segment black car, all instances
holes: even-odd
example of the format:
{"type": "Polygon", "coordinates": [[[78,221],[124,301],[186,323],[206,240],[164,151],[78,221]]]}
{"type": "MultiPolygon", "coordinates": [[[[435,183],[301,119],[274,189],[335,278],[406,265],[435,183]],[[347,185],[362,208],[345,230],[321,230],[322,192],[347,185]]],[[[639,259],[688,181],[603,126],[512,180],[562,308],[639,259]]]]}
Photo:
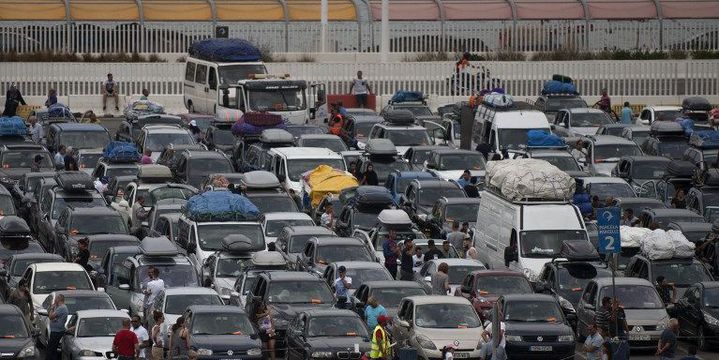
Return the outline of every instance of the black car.
{"type": "Polygon", "coordinates": [[[535,109],[545,113],[549,118],[553,118],[559,110],[563,109],[584,108],[588,108],[587,104],[580,96],[572,94],[543,94],[537,98],[534,104],[535,109]]]}
{"type": "Polygon", "coordinates": [[[8,299],[11,291],[16,287],[26,268],[30,265],[35,263],[50,262],[62,262],[65,260],[60,256],[55,254],[51,254],[39,252],[40,253],[25,253],[13,255],[5,262],[4,267],[0,268],[0,295],[2,295],[4,299],[8,299]]]}
{"type": "Polygon", "coordinates": [[[687,209],[667,208],[645,208],[639,215],[635,214],[639,218],[641,227],[649,228],[650,225],[654,223],[658,224],[661,229],[665,229],[670,222],[695,222],[704,223],[705,221],[703,217],[687,209]]]}
{"type": "Polygon", "coordinates": [[[30,229],[24,219],[14,216],[7,216],[1,219],[0,218],[0,223],[4,225],[11,222],[14,223],[12,233],[4,232],[0,232],[0,267],[5,266],[5,265],[10,257],[16,254],[31,253],[44,253],[45,251],[39,243],[33,239],[30,233],[30,229]]]}
{"type": "Polygon", "coordinates": [[[277,237],[276,244],[276,248],[285,258],[290,268],[293,269],[297,268],[297,260],[304,250],[307,243],[311,238],[324,236],[335,237],[336,235],[333,231],[325,227],[317,226],[290,226],[284,228],[277,237]]]}
{"type": "Polygon", "coordinates": [[[288,350],[286,355],[288,360],[297,360],[323,358],[338,359],[358,359],[366,352],[370,351],[370,335],[365,324],[357,314],[349,310],[337,309],[317,310],[302,311],[289,324],[287,335],[287,344],[288,350]]]}
{"type": "Polygon", "coordinates": [[[18,215],[14,203],[14,199],[12,195],[5,186],[0,185],[0,216],[9,216],[18,215]]]}
{"type": "Polygon", "coordinates": [[[231,124],[226,124],[216,123],[208,128],[202,141],[206,145],[209,150],[215,150],[223,152],[228,156],[232,156],[234,146],[236,139],[230,130],[231,124]]]}
{"type": "Polygon", "coordinates": [[[255,191],[247,192],[243,194],[255,205],[261,213],[276,212],[299,212],[299,209],[294,199],[285,192],[276,190],[268,190],[264,191],[259,190],[255,191]]]}
{"type": "Polygon", "coordinates": [[[360,316],[364,318],[366,306],[370,297],[374,297],[384,307],[390,318],[397,314],[399,304],[401,299],[405,297],[423,295],[429,295],[425,287],[415,281],[379,280],[381,281],[367,281],[357,287],[354,293],[352,302],[355,310],[360,316]]]}
{"type": "MultiPolygon", "coordinates": [[[[23,175],[15,185],[10,190],[18,216],[28,219],[30,210],[34,196],[43,178],[50,178],[54,177],[55,173],[54,171],[48,171],[44,172],[28,172],[23,175]]],[[[0,207],[4,207],[1,204],[0,207]]]]}
{"type": "Polygon", "coordinates": [[[684,128],[678,123],[667,121],[659,121],[652,123],[651,128],[650,135],[641,146],[642,151],[647,155],[662,156],[672,159],[679,160],[683,158],[685,152],[689,147],[688,139],[684,134],[684,128]]]}
{"type": "Polygon", "coordinates": [[[95,178],[107,177],[110,178],[120,176],[137,176],[139,170],[137,163],[115,163],[108,161],[104,158],[100,158],[96,164],[94,169],[92,172],[92,177],[95,178]]]}
{"type": "Polygon", "coordinates": [[[361,154],[357,161],[357,168],[358,174],[363,174],[367,171],[367,167],[372,163],[374,172],[378,175],[378,185],[383,186],[389,174],[395,170],[406,171],[410,171],[410,164],[400,157],[396,156],[397,151],[394,145],[388,139],[369,139],[365,148],[365,152],[361,154]]]}
{"type": "Polygon", "coordinates": [[[575,351],[575,340],[572,329],[564,315],[555,297],[542,294],[511,294],[500,297],[495,306],[499,306],[505,326],[506,352],[509,359],[566,359],[573,358],[575,351]]]}
{"type": "Polygon", "coordinates": [[[683,335],[691,339],[695,339],[700,350],[705,351],[711,346],[715,346],[719,345],[719,282],[713,281],[694,283],[678,300],[670,314],[679,320],[680,326],[679,336],[683,335]]]}
{"type": "Polygon", "coordinates": [[[233,172],[234,170],[231,161],[224,153],[206,150],[184,150],[178,159],[177,166],[174,171],[175,180],[180,183],[190,185],[196,188],[200,185],[202,181],[208,174],[217,173],[233,172]]]}
{"type": "Polygon", "coordinates": [[[412,170],[419,171],[423,170],[424,164],[429,158],[432,151],[436,149],[442,149],[442,146],[428,145],[422,146],[414,146],[407,149],[402,158],[409,163],[412,170]]]}
{"type": "Polygon", "coordinates": [[[391,194],[387,188],[379,186],[362,185],[356,188],[350,198],[346,200],[344,205],[339,212],[335,226],[335,230],[339,236],[350,236],[355,229],[360,229],[369,230],[377,224],[377,217],[382,210],[386,209],[390,209],[395,205],[391,194]]]}
{"type": "Polygon", "coordinates": [[[665,204],[660,201],[656,199],[640,197],[618,197],[614,198],[615,206],[619,206],[623,214],[626,209],[632,209],[634,216],[639,217],[645,208],[656,209],[664,209],[666,208],[665,204]]]}
{"type": "Polygon", "coordinates": [[[13,305],[5,304],[0,304],[0,318],[2,318],[2,326],[0,326],[0,352],[3,358],[22,359],[32,359],[39,355],[34,340],[34,332],[19,308],[13,305]]]}
{"type": "Polygon", "coordinates": [[[183,315],[186,320],[188,331],[187,345],[196,351],[199,358],[246,359],[262,359],[262,344],[252,323],[244,310],[234,306],[216,305],[192,305],[187,308],[183,315]]]}
{"type": "Polygon", "coordinates": [[[140,240],[134,236],[126,234],[95,234],[93,235],[88,235],[88,248],[90,255],[88,263],[95,271],[99,271],[101,268],[101,264],[104,257],[110,248],[116,247],[133,246],[139,246],[140,240]]]}
{"type": "Polygon", "coordinates": [[[51,171],[55,169],[51,155],[42,145],[26,144],[22,145],[4,145],[0,146],[0,164],[2,164],[0,171],[0,175],[14,180],[19,180],[22,176],[30,171],[36,156],[41,156],[40,171],[51,171]]]}
{"type": "Polygon", "coordinates": [[[686,208],[704,217],[707,222],[712,222],[719,218],[719,187],[713,186],[703,186],[699,187],[692,187],[687,191],[686,200],[687,207],[686,208]]]}
{"type": "MultiPolygon", "coordinates": [[[[77,240],[86,237],[94,237],[98,235],[107,234],[126,236],[129,232],[126,222],[119,212],[109,207],[87,208],[76,208],[69,206],[61,213],[55,226],[54,238],[55,242],[52,246],[56,253],[65,257],[67,261],[73,261],[77,257],[78,247],[77,240]]],[[[98,263],[98,254],[96,251],[93,263],[98,263]]],[[[108,238],[104,236],[100,238],[108,238]]]]}
{"type": "Polygon", "coordinates": [[[55,123],[50,125],[47,131],[46,146],[51,153],[55,153],[61,144],[76,149],[91,149],[104,148],[111,140],[108,130],[99,124],[85,123],[55,123]]]}
{"type": "Polygon", "coordinates": [[[126,258],[140,254],[142,251],[140,246],[117,246],[108,248],[104,254],[100,262],[100,266],[96,269],[96,273],[90,274],[93,276],[93,280],[97,285],[99,287],[103,287],[107,284],[113,282],[112,276],[107,275],[112,273],[112,269],[117,265],[122,264],[126,258]]]}
{"type": "MultiPolygon", "coordinates": [[[[621,158],[614,169],[612,171],[612,175],[618,177],[622,178],[634,187],[635,191],[639,193],[642,184],[648,181],[661,180],[665,175],[667,164],[671,161],[665,157],[653,156],[627,156],[621,158]]],[[[653,196],[651,193],[649,196],[653,196]]]]}
{"type": "Polygon", "coordinates": [[[689,286],[698,282],[715,281],[706,265],[698,260],[693,258],[677,258],[657,260],[653,260],[645,256],[638,254],[633,257],[627,265],[624,274],[627,277],[633,277],[642,278],[654,283],[658,276],[664,276],[667,282],[675,284],[677,291],[677,297],[682,296],[689,286]]]}
{"type": "Polygon", "coordinates": [[[126,118],[126,120],[121,122],[115,134],[115,140],[127,142],[131,143],[135,143],[142,132],[142,128],[147,125],[172,125],[183,126],[184,122],[183,119],[177,116],[164,114],[149,114],[130,118],[126,118]]]}
{"type": "Polygon", "coordinates": [[[241,140],[235,143],[231,157],[233,164],[239,172],[248,172],[258,170],[269,170],[271,160],[267,150],[276,147],[290,147],[294,146],[295,138],[292,133],[279,129],[268,129],[259,136],[245,137],[241,140]]]}
{"type": "Polygon", "coordinates": [[[202,144],[169,144],[164,147],[155,164],[167,166],[174,174],[176,169],[177,163],[184,150],[207,150],[206,146],[202,144]]]}
{"type": "Polygon", "coordinates": [[[712,225],[711,223],[683,222],[672,222],[667,225],[667,230],[675,230],[679,231],[691,242],[696,243],[704,241],[711,232],[712,225]]]}

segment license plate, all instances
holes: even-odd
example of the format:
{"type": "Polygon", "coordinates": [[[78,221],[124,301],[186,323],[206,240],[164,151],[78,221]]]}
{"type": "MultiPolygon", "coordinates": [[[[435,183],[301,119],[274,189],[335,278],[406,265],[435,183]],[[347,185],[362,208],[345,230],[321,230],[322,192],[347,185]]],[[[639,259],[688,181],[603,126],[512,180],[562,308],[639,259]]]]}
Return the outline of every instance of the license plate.
{"type": "Polygon", "coordinates": [[[646,334],[629,334],[629,340],[632,341],[647,341],[651,340],[651,339],[650,335],[646,334]]]}
{"type": "Polygon", "coordinates": [[[530,351],[543,352],[551,352],[552,350],[552,346],[530,346],[530,351]]]}
{"type": "Polygon", "coordinates": [[[455,352],[453,356],[456,358],[468,358],[470,357],[470,353],[468,352],[455,352]]]}

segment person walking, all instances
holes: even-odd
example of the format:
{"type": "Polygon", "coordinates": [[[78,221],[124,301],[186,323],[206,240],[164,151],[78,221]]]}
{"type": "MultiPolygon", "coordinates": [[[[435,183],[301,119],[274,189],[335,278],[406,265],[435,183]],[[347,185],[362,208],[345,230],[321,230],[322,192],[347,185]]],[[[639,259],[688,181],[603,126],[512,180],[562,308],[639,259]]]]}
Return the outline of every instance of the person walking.
{"type": "Polygon", "coordinates": [[[2,115],[9,117],[16,116],[17,112],[18,105],[26,105],[26,103],[22,96],[21,92],[17,87],[15,83],[11,83],[6,93],[5,106],[2,115]]]}
{"type": "Polygon", "coordinates": [[[668,328],[664,329],[661,334],[660,339],[657,345],[657,350],[655,355],[660,357],[661,360],[667,360],[674,359],[676,351],[677,345],[677,336],[679,329],[679,321],[675,318],[670,318],[668,328]]]}
{"type": "Polygon", "coordinates": [[[103,98],[102,96],[103,106],[103,111],[105,111],[108,97],[114,98],[115,102],[115,109],[119,112],[119,94],[117,88],[117,84],[113,78],[113,74],[109,73],[107,75],[107,80],[103,84],[102,92],[103,98]]]}
{"type": "Polygon", "coordinates": [[[386,309],[378,303],[378,300],[374,296],[370,296],[367,301],[367,305],[364,311],[366,321],[369,328],[374,329],[378,324],[378,320],[379,316],[388,316],[386,309]]]}
{"type": "Polygon", "coordinates": [[[633,122],[633,115],[632,110],[630,107],[630,103],[626,100],[623,105],[624,105],[621,111],[621,117],[620,115],[621,123],[626,124],[632,124],[633,122]]]}
{"type": "Polygon", "coordinates": [[[135,333],[130,330],[131,324],[131,319],[123,319],[122,323],[122,327],[115,335],[113,340],[112,349],[117,355],[117,360],[134,360],[139,352],[139,342],[135,333]]]}
{"type": "Polygon", "coordinates": [[[596,323],[591,323],[588,328],[589,333],[586,339],[582,348],[586,355],[586,360],[602,360],[602,345],[604,340],[599,331],[596,323]]]}
{"type": "Polygon", "coordinates": [[[61,144],[62,145],[59,145],[57,153],[54,155],[54,159],[55,167],[58,169],[64,169],[65,167],[65,162],[64,162],[66,151],[67,150],[66,146],[61,144]]]}
{"type": "Polygon", "coordinates": [[[368,163],[366,170],[362,175],[361,185],[375,185],[375,186],[379,185],[378,174],[374,171],[374,167],[372,163],[368,163]]]}
{"type": "Polygon", "coordinates": [[[154,324],[151,330],[150,336],[152,341],[151,358],[154,360],[164,360],[164,348],[165,344],[166,328],[164,315],[162,312],[155,310],[153,313],[154,324]]]}
{"type": "Polygon", "coordinates": [[[150,348],[150,339],[149,334],[146,329],[142,326],[141,319],[138,315],[133,315],[131,319],[132,332],[135,334],[138,340],[138,359],[147,359],[147,348],[150,348]]]}
{"type": "Polygon", "coordinates": [[[37,144],[41,144],[42,140],[44,137],[44,131],[41,125],[37,121],[37,117],[34,115],[28,117],[29,131],[31,135],[33,142],[37,144]]]}
{"type": "Polygon", "coordinates": [[[185,318],[181,315],[171,327],[170,342],[168,346],[168,359],[187,359],[188,357],[189,349],[187,341],[187,333],[185,325],[185,318]]]}
{"type": "Polygon", "coordinates": [[[349,294],[348,290],[352,287],[352,278],[346,275],[347,270],[345,266],[341,265],[338,269],[338,278],[334,279],[335,296],[338,297],[343,296],[347,298],[349,294]]]}
{"type": "Polygon", "coordinates": [[[276,356],[275,349],[276,337],[275,326],[269,309],[265,303],[262,303],[257,309],[255,316],[263,345],[270,353],[270,360],[275,360],[276,356]]]}
{"type": "Polygon", "coordinates": [[[9,296],[8,295],[7,303],[17,306],[21,311],[28,322],[32,324],[34,319],[33,312],[33,307],[32,300],[31,296],[29,292],[28,285],[25,279],[21,279],[18,283],[17,287],[13,289],[9,296]]]}
{"type": "Polygon", "coordinates": [[[370,87],[368,83],[363,77],[363,72],[358,70],[357,76],[350,84],[350,92],[355,98],[358,108],[366,108],[368,96],[371,92],[370,87]]]}
{"type": "Polygon", "coordinates": [[[410,238],[405,240],[403,244],[403,248],[401,253],[400,266],[400,280],[412,281],[414,273],[413,272],[413,263],[412,258],[414,254],[414,245],[413,240],[410,238]]]}
{"type": "Polygon", "coordinates": [[[393,279],[397,279],[397,260],[401,252],[396,242],[396,231],[391,228],[388,232],[387,237],[384,241],[382,245],[383,254],[384,258],[384,264],[385,268],[389,271],[393,279]]]}
{"type": "Polygon", "coordinates": [[[452,224],[452,231],[448,234],[447,234],[446,238],[452,246],[456,249],[460,249],[462,248],[464,236],[465,234],[460,231],[460,222],[456,220],[452,224]]]}
{"type": "Polygon", "coordinates": [[[392,359],[390,341],[386,327],[389,318],[384,315],[380,315],[377,319],[377,324],[372,331],[371,342],[370,359],[379,359],[388,360],[392,359]]]}
{"type": "Polygon", "coordinates": [[[144,288],[143,293],[145,294],[144,303],[144,313],[148,314],[150,309],[154,303],[156,296],[165,290],[165,284],[163,279],[159,278],[160,272],[158,268],[154,267],[150,267],[148,270],[148,280],[144,288]]]}
{"type": "Polygon", "coordinates": [[[431,277],[431,283],[432,295],[447,295],[450,289],[449,283],[448,272],[448,263],[443,262],[438,266],[438,270],[431,277]]]}
{"type": "Polygon", "coordinates": [[[64,294],[57,294],[53,303],[48,310],[48,317],[50,321],[50,333],[47,344],[46,349],[47,354],[46,359],[51,360],[59,360],[61,356],[60,352],[57,351],[60,341],[65,334],[66,328],[65,324],[66,324],[69,312],[64,300],[64,294]]]}

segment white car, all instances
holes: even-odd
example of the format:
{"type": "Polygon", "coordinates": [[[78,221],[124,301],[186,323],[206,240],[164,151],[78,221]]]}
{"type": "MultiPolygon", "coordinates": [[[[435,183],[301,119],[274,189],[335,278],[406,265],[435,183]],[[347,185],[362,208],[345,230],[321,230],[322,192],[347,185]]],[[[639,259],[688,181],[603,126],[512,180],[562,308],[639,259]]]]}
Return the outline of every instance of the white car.
{"type": "Polygon", "coordinates": [[[123,320],[129,319],[129,315],[123,311],[117,310],[83,310],[78,312],[72,318],[68,324],[69,332],[64,335],[61,343],[62,353],[64,358],[81,360],[88,359],[106,359],[106,353],[112,351],[112,346],[115,335],[120,328],[121,330],[123,320]]]}
{"type": "Polygon", "coordinates": [[[268,244],[276,241],[277,238],[285,227],[294,226],[314,226],[316,225],[310,216],[304,213],[298,212],[272,212],[268,213],[265,213],[261,219],[262,229],[265,236],[265,242],[268,244]]]}
{"type": "Polygon", "coordinates": [[[39,330],[37,341],[39,344],[46,345],[49,338],[50,331],[49,327],[50,323],[48,316],[48,309],[54,302],[58,294],[62,294],[65,298],[65,304],[68,309],[68,318],[66,324],[70,321],[72,316],[78,311],[89,310],[117,310],[114,303],[107,293],[89,290],[67,290],[65,291],[57,291],[50,294],[43,303],[41,308],[37,310],[38,315],[34,319],[34,327],[39,330]]]}
{"type": "MultiPolygon", "coordinates": [[[[157,295],[152,306],[154,310],[161,311],[164,315],[163,327],[171,327],[190,305],[224,305],[223,301],[215,290],[203,287],[178,287],[165,289],[165,291],[157,295]]],[[[147,327],[151,329],[154,325],[154,320],[151,316],[146,319],[147,327]]],[[[165,344],[169,344],[169,338],[165,338],[165,344]]],[[[169,334],[168,330],[165,334],[169,334]]]]}
{"type": "Polygon", "coordinates": [[[42,305],[48,295],[55,291],[66,290],[96,290],[89,276],[83,267],[76,263],[54,262],[31,264],[25,271],[22,278],[28,285],[30,294],[36,314],[42,307],[42,305]]]}
{"type": "Polygon", "coordinates": [[[460,286],[466,275],[472,271],[483,270],[487,270],[486,266],[479,261],[470,259],[454,258],[443,258],[427,261],[414,275],[416,281],[425,286],[425,287],[431,294],[431,276],[437,272],[438,268],[441,263],[446,263],[449,268],[448,275],[449,279],[448,281],[451,289],[449,294],[455,294],[455,292],[460,286]]]}
{"type": "Polygon", "coordinates": [[[646,125],[651,125],[655,121],[673,121],[677,118],[682,116],[682,108],[678,106],[647,106],[641,110],[638,120],[641,124],[646,125]]]}

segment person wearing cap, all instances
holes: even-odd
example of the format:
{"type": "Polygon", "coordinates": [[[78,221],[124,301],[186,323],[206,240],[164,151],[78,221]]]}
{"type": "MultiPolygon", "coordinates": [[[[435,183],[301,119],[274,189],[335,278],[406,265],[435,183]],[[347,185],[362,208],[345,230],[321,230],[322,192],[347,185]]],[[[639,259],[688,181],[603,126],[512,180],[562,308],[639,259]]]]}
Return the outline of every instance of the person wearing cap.
{"type": "Polygon", "coordinates": [[[390,340],[387,332],[385,328],[389,319],[386,315],[380,315],[377,319],[377,324],[373,331],[371,339],[371,349],[369,355],[371,359],[383,359],[387,360],[392,359],[390,344],[390,340]]]}
{"type": "Polygon", "coordinates": [[[202,131],[197,125],[197,124],[196,120],[191,120],[189,123],[189,129],[194,140],[199,143],[203,138],[202,131]]]}
{"type": "Polygon", "coordinates": [[[346,270],[347,270],[345,266],[339,266],[338,271],[339,276],[334,282],[335,292],[335,296],[338,297],[342,296],[347,297],[349,294],[347,290],[351,288],[352,282],[352,278],[346,275],[346,270]]]}
{"type": "Polygon", "coordinates": [[[17,109],[20,104],[27,105],[15,83],[11,83],[11,84],[6,93],[5,106],[3,111],[2,116],[7,116],[9,117],[16,116],[17,109]]]}
{"type": "Polygon", "coordinates": [[[83,237],[77,241],[78,247],[77,254],[74,260],[74,262],[80,265],[88,272],[94,270],[88,264],[89,259],[90,255],[88,248],[89,241],[87,237],[83,237]]]}

